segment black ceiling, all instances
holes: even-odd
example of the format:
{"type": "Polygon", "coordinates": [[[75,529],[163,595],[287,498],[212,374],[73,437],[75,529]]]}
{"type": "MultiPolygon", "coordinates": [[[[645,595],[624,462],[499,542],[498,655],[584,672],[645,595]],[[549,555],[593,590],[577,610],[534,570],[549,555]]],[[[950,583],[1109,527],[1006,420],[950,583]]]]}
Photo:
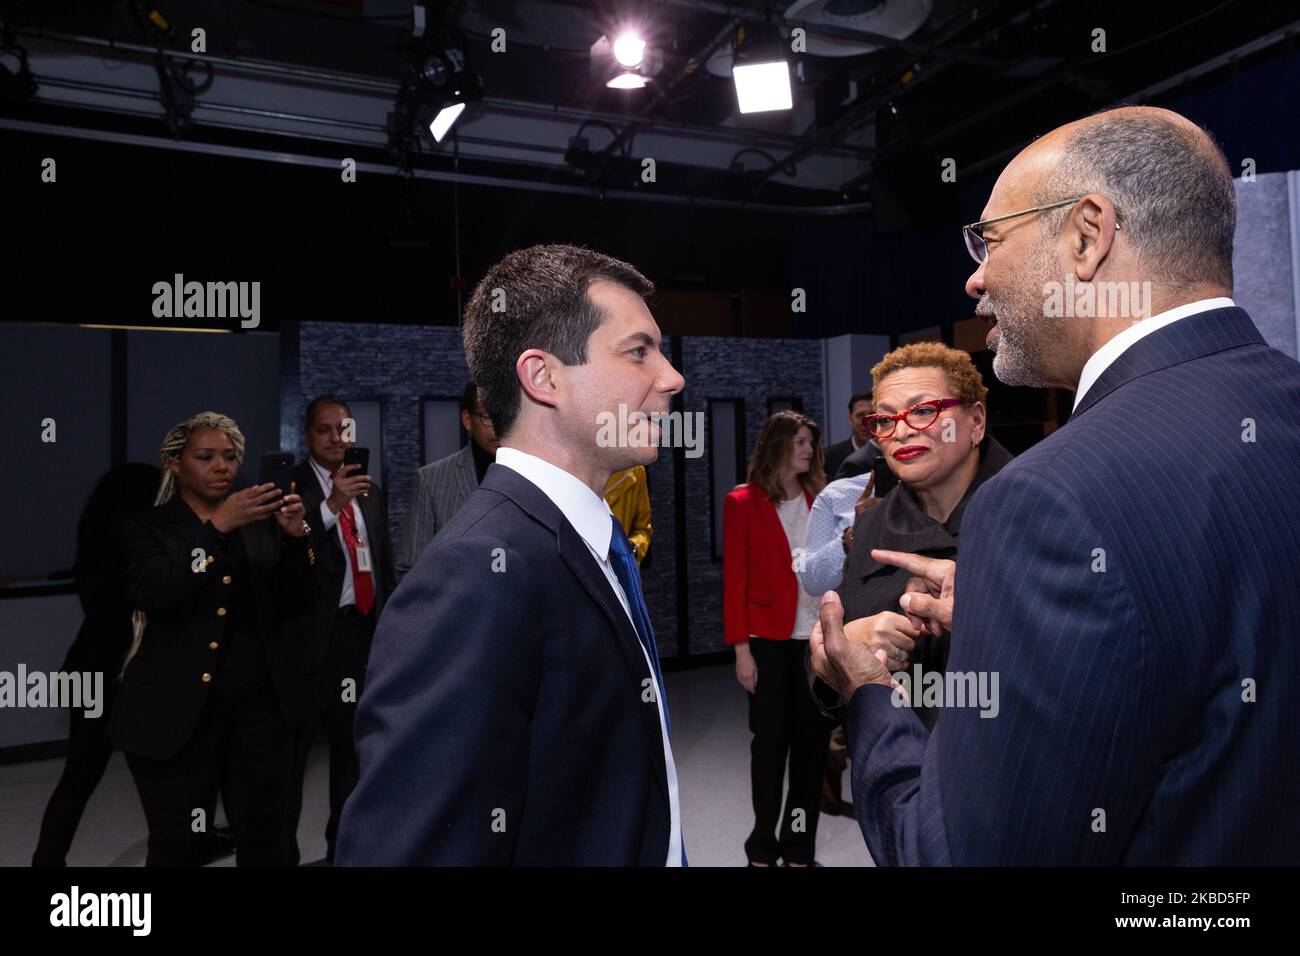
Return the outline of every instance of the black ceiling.
{"type": "MultiPolygon", "coordinates": [[[[909,182],[932,175],[942,158],[953,157],[965,175],[994,169],[1028,139],[1071,118],[1126,100],[1159,102],[1249,63],[1294,51],[1300,12],[1294,5],[1236,0],[1185,0],[1175,5],[1124,0],[1009,2],[1005,0],[934,0],[930,17],[921,30],[883,50],[851,58],[803,57],[803,79],[795,98],[816,105],[807,122],[792,130],[790,113],[737,116],[730,84],[701,68],[707,54],[728,43],[732,25],[781,16],[789,2],[735,2],[565,0],[473,1],[435,4],[446,25],[463,31],[487,96],[625,115],[616,132],[633,137],[639,120],[782,132],[793,145],[752,155],[742,181],[720,174],[691,188],[730,197],[763,195],[769,177],[788,164],[835,143],[866,144],[856,168],[828,194],[839,202],[885,199],[904,221],[929,219],[934,210],[908,208],[909,182]],[[649,89],[630,94],[607,90],[590,76],[588,46],[604,31],[625,22],[637,22],[664,55],[664,70],[649,89]],[[488,28],[495,24],[507,30],[510,56],[493,55],[488,28]],[[1096,29],[1105,30],[1106,52],[1094,51],[1096,29]],[[1248,46],[1272,35],[1257,51],[1248,46]]],[[[213,39],[208,52],[397,79],[410,33],[410,0],[87,0],[11,0],[0,4],[5,26],[140,41],[140,17],[155,8],[164,16],[180,50],[192,26],[204,25],[213,39]]],[[[603,136],[595,150],[616,152],[603,136]]]]}
{"type": "MultiPolygon", "coordinates": [[[[611,114],[610,128],[591,139],[596,152],[620,132],[635,140],[639,122],[701,130],[733,123],[728,153],[756,136],[743,175],[691,165],[685,155],[661,169],[660,186],[688,201],[656,205],[598,188],[598,171],[573,169],[558,155],[549,167],[512,167],[508,159],[460,158],[460,171],[496,178],[491,185],[367,175],[340,194],[336,146],[293,138],[290,132],[195,126],[172,137],[163,121],[151,70],[144,68],[144,111],[107,117],[90,106],[0,99],[0,181],[29,182],[45,156],[59,155],[61,185],[14,188],[9,222],[22,224],[9,271],[29,279],[9,290],[0,317],[39,315],[56,321],[139,321],[139,297],[159,275],[205,273],[266,278],[269,315],[346,319],[369,313],[388,321],[457,322],[460,290],[509,248],[535,241],[579,241],[637,263],[664,289],[782,292],[798,284],[843,307],[804,318],[798,335],[915,328],[966,310],[960,283],[969,267],[954,224],[977,218],[989,184],[1013,151],[1058,124],[1120,101],[1212,105],[1203,121],[1226,137],[1230,159],[1261,156],[1260,172],[1300,166],[1300,134],[1289,119],[1296,96],[1295,11],[1271,3],[1186,0],[1172,19],[1163,5],[1136,2],[1043,0],[1037,4],[935,0],[929,22],[902,45],[849,59],[808,58],[798,98],[817,106],[798,113],[736,118],[729,84],[698,67],[705,52],[733,21],[763,15],[764,3],[692,6],[684,0],[646,1],[638,18],[666,52],[657,92],[623,99],[590,80],[587,46],[609,23],[639,9],[581,0],[446,4],[444,15],[466,32],[487,97],[561,110],[576,134],[585,109],[611,114]],[[851,141],[838,190],[762,180],[764,168],[851,141]],[[263,161],[314,149],[335,158],[316,166],[263,161]],[[512,56],[493,56],[484,30],[504,23],[512,56]],[[958,163],[959,187],[939,187],[939,162],[950,157],[958,163]],[[930,264],[925,284],[893,280],[918,260],[930,264]],[[829,203],[871,211],[873,217],[820,215],[829,203]],[[798,215],[768,215],[758,203],[798,208],[798,215]],[[1090,49],[1096,28],[1106,30],[1107,52],[1090,49]],[[69,128],[116,134],[69,137],[69,128]],[[755,207],[724,203],[749,198],[755,207]]],[[[194,25],[207,28],[210,53],[397,81],[409,36],[409,0],[154,0],[171,30],[170,49],[182,51],[194,25]]],[[[149,5],[135,0],[0,0],[0,47],[62,35],[142,45],[149,5]]],[[[453,161],[445,151],[420,158],[427,170],[445,172],[453,161]]],[[[91,45],[90,59],[110,63],[115,51],[91,45]]]]}

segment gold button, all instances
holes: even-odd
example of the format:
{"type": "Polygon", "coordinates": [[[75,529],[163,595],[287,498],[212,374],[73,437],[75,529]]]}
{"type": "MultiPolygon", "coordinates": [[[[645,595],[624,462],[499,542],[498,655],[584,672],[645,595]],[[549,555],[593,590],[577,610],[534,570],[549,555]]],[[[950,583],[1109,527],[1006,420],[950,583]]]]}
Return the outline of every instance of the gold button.
{"type": "Polygon", "coordinates": [[[204,673],[201,678],[202,682],[207,683],[212,680],[212,675],[209,673],[204,673]]]}
{"type": "Polygon", "coordinates": [[[225,575],[222,579],[222,583],[228,585],[230,584],[232,579],[230,575],[225,575]]]}
{"type": "Polygon", "coordinates": [[[226,608],[220,606],[217,610],[217,615],[222,617],[226,616],[227,612],[226,608]]]}
{"type": "Polygon", "coordinates": [[[209,649],[216,650],[219,646],[218,642],[213,641],[208,645],[209,649]]]}

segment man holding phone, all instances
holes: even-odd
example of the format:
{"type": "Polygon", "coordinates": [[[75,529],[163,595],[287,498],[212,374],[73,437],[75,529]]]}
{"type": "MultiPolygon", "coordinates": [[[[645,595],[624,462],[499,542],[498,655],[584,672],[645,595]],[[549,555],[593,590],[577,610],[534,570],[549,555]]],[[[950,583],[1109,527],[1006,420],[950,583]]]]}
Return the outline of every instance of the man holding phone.
{"type": "Polygon", "coordinates": [[[319,682],[295,743],[294,789],[289,833],[295,834],[301,809],[303,777],[309,751],[322,725],[326,728],[330,751],[330,814],[326,829],[327,861],[333,862],[335,839],[342,807],[358,780],[359,768],[353,737],[353,719],[361,692],[374,627],[396,582],[386,513],[380,488],[368,473],[368,450],[353,446],[350,409],[342,399],[326,395],[309,402],[304,418],[304,439],[309,458],[294,469],[294,477],[312,524],[319,526],[329,543],[324,552],[315,628],[319,682]]]}

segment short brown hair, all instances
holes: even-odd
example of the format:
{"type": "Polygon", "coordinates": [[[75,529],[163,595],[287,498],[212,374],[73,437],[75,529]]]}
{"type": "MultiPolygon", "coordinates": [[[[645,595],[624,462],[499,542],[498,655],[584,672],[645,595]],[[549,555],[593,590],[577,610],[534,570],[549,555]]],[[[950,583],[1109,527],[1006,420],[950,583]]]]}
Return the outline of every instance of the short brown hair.
{"type": "Polygon", "coordinates": [[[631,265],[595,251],[569,245],[537,245],[512,252],[487,271],[471,296],[465,310],[463,341],[471,378],[477,386],[479,398],[492,420],[497,436],[505,436],[513,425],[520,409],[521,389],[514,367],[520,353],[536,347],[551,353],[568,366],[586,364],[588,340],[605,317],[589,298],[588,289],[593,281],[608,280],[647,298],[653,291],[653,283],[631,265]]]}
{"type": "Polygon", "coordinates": [[[800,476],[801,483],[808,492],[816,496],[827,483],[820,429],[814,420],[796,411],[782,410],[771,415],[765,423],[757,441],[748,469],[747,482],[761,487],[770,500],[777,501],[785,496],[779,480],[779,470],[786,460],[795,437],[801,427],[807,427],[811,430],[814,453],[808,472],[800,476]]]}
{"type": "Polygon", "coordinates": [[[886,375],[905,368],[934,367],[943,371],[952,390],[969,405],[979,402],[986,403],[988,390],[968,353],[935,341],[923,341],[902,346],[885,355],[871,370],[874,391],[878,391],[882,380],[886,375]]]}

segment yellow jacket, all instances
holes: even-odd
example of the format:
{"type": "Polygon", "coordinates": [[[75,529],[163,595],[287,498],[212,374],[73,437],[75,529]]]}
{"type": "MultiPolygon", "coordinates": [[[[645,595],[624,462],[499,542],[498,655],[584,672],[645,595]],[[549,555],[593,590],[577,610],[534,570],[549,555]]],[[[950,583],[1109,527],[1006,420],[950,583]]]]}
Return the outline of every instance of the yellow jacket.
{"type": "Polygon", "coordinates": [[[614,515],[618,518],[634,549],[638,565],[642,561],[649,548],[652,535],[651,511],[646,470],[643,465],[612,474],[606,485],[604,497],[614,515]]]}

